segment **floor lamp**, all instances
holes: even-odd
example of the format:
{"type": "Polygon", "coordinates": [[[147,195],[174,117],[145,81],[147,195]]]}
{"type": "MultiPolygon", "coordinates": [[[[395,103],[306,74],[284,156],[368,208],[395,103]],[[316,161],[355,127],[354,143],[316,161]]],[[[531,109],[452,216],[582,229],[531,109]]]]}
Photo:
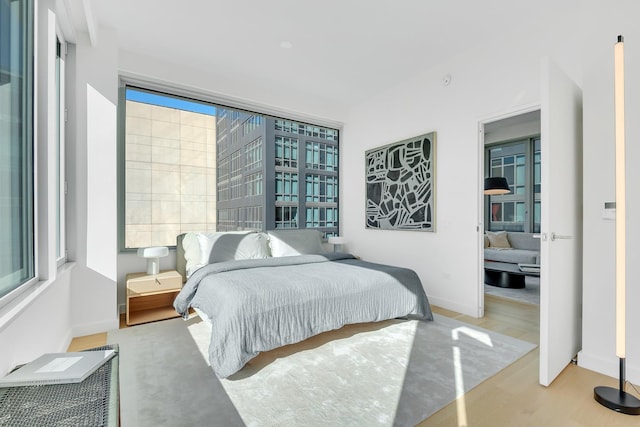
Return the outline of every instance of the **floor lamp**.
{"type": "Polygon", "coordinates": [[[484,195],[503,195],[511,192],[507,179],[503,177],[489,177],[484,179],[484,195]]]}
{"type": "Polygon", "coordinates": [[[623,413],[633,415],[640,415],[640,400],[634,396],[625,392],[626,325],[626,247],[625,236],[626,230],[625,217],[626,211],[625,188],[625,134],[624,111],[624,42],[622,36],[618,36],[618,40],[614,47],[614,91],[615,113],[615,140],[616,224],[616,346],[616,355],[619,359],[619,388],[600,386],[594,388],[594,397],[596,401],[610,409],[623,413]]]}

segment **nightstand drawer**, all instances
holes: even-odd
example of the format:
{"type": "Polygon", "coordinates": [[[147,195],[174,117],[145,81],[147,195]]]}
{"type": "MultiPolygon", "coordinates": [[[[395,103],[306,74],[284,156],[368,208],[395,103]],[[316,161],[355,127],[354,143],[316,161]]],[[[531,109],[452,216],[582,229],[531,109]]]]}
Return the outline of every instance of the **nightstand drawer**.
{"type": "Polygon", "coordinates": [[[134,273],[127,275],[127,295],[129,296],[137,294],[145,294],[157,292],[161,292],[175,290],[180,290],[182,287],[182,276],[178,273],[174,271],[165,271],[155,275],[148,275],[145,273],[134,273]]]}

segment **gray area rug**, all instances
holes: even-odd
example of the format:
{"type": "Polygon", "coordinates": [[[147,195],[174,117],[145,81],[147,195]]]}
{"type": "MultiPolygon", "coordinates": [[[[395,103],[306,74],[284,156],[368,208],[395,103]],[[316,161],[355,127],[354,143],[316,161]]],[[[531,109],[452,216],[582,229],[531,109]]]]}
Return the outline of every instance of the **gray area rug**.
{"type": "Polygon", "coordinates": [[[223,381],[215,377],[205,357],[209,340],[209,325],[196,315],[188,320],[174,319],[108,332],[108,342],[120,345],[121,417],[123,426],[197,425],[210,426],[375,426],[413,426],[533,349],[535,345],[441,316],[432,322],[394,320],[348,326],[338,331],[328,332],[299,343],[263,353],[248,363],[243,370],[223,381]]]}
{"type": "Polygon", "coordinates": [[[502,288],[485,284],[484,287],[485,293],[488,294],[529,304],[540,305],[540,278],[532,276],[525,276],[525,288],[519,289],[502,288]]]}

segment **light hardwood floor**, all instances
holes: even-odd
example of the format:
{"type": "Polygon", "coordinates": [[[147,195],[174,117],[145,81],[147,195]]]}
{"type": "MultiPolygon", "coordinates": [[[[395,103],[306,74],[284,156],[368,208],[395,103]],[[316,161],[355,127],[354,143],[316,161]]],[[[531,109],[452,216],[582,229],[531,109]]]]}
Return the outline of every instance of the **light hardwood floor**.
{"type": "MultiPolygon", "coordinates": [[[[481,384],[419,424],[419,426],[490,427],[508,426],[579,427],[640,426],[640,417],[619,414],[600,405],[593,398],[593,387],[601,385],[617,386],[616,380],[570,364],[548,388],[538,384],[539,353],[536,349],[481,384]]],[[[485,299],[485,318],[477,319],[433,306],[434,312],[507,335],[537,344],[539,335],[539,307],[487,295],[485,299]]],[[[107,337],[106,333],[74,338],[68,351],[75,351],[105,345],[107,337]]],[[[121,318],[121,328],[126,326],[121,318]]],[[[636,394],[632,389],[628,388],[628,392],[636,394]]]]}

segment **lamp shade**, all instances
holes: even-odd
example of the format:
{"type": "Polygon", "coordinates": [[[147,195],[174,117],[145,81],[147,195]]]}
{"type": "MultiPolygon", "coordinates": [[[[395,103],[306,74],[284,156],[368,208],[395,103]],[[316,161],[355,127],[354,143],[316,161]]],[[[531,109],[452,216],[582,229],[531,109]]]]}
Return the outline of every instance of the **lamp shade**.
{"type": "Polygon", "coordinates": [[[328,238],[328,243],[335,245],[341,245],[346,243],[346,239],[342,236],[332,236],[328,238]]]}
{"type": "Polygon", "coordinates": [[[138,257],[147,258],[147,274],[158,274],[160,270],[159,269],[159,258],[167,256],[169,252],[168,248],[163,246],[164,247],[153,247],[139,248],[137,252],[138,257]]]}
{"type": "Polygon", "coordinates": [[[509,185],[506,178],[502,177],[489,177],[485,178],[484,185],[484,195],[503,195],[511,192],[509,185]]]}

